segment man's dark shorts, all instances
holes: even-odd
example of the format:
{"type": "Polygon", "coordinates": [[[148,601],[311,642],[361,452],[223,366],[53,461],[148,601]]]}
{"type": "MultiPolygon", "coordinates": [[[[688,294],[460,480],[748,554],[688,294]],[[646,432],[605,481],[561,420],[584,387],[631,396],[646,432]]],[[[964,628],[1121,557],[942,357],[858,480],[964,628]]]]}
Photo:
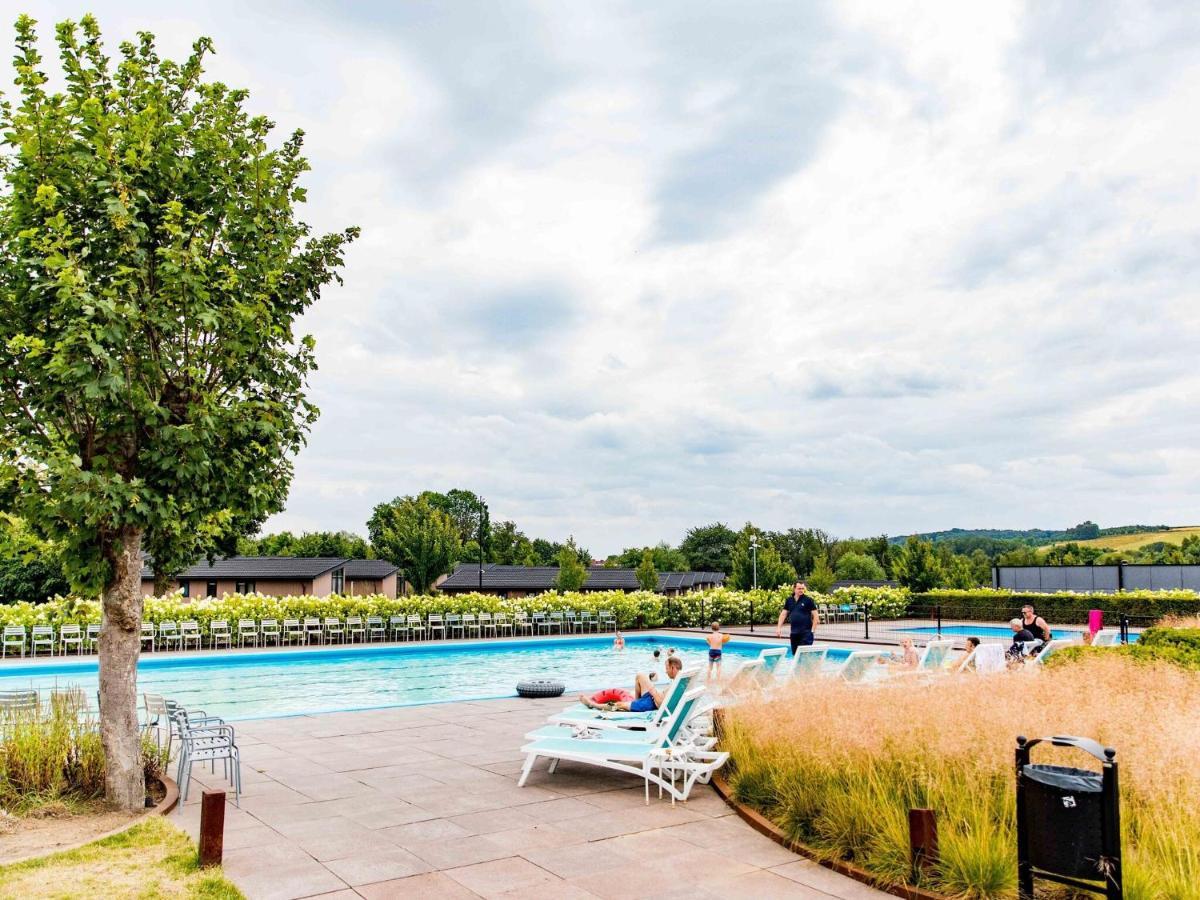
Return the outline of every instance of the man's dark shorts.
{"type": "Polygon", "coordinates": [[[790,636],[791,651],[793,656],[799,646],[811,646],[814,641],[814,634],[812,630],[803,632],[792,632],[790,636]]]}

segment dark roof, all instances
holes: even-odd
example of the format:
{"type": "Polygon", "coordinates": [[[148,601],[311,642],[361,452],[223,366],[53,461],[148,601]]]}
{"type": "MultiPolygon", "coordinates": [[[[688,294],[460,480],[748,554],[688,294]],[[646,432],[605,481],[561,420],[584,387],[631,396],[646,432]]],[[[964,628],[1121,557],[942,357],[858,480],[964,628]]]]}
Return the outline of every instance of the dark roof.
{"type": "MultiPolygon", "coordinates": [[[[270,557],[248,557],[239,556],[217,559],[211,564],[205,560],[185,570],[177,577],[181,579],[285,580],[309,580],[341,566],[346,568],[346,576],[352,578],[381,578],[395,571],[396,567],[382,560],[349,560],[344,558],[270,557]]],[[[148,557],[142,568],[142,579],[153,578],[153,571],[148,557]]]]}
{"type": "Polygon", "coordinates": [[[378,559],[368,560],[350,559],[345,561],[345,578],[350,579],[382,579],[398,571],[398,567],[387,561],[378,559]]]}
{"type": "MultiPolygon", "coordinates": [[[[545,591],[554,589],[558,576],[558,567],[532,567],[485,564],[483,568],[482,590],[501,590],[545,591]]],[[[639,586],[634,569],[590,567],[584,590],[638,590],[639,586]]],[[[694,572],[681,573],[668,572],[659,574],[657,590],[675,590],[700,584],[722,584],[725,577],[723,573],[694,572]]],[[[478,564],[460,563],[449,577],[438,586],[440,590],[461,591],[477,590],[481,587],[478,564]]]]}

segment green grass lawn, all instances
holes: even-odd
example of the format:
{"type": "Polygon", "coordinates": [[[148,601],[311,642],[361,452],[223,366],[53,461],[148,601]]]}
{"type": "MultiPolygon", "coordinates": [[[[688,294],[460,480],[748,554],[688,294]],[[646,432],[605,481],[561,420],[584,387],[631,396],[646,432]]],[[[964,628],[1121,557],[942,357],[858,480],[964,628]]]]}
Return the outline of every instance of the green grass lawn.
{"type": "Polygon", "coordinates": [[[21,898],[138,898],[142,900],[183,897],[210,900],[235,900],[244,896],[218,869],[199,870],[196,849],[189,836],[157,815],[123,833],[75,849],[24,862],[0,867],[0,899],[7,900],[21,898]]]}

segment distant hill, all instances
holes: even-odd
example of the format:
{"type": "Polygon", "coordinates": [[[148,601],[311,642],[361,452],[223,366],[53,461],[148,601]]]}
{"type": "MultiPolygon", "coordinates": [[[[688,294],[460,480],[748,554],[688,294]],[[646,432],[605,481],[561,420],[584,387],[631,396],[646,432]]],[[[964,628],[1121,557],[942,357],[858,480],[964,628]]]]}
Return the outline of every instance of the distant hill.
{"type": "Polygon", "coordinates": [[[1162,529],[1109,535],[1078,542],[1081,546],[1090,546],[1107,549],[1130,551],[1137,550],[1155,543],[1163,543],[1179,546],[1186,537],[1200,534],[1200,526],[1181,526],[1162,529]]]}
{"type": "MultiPolygon", "coordinates": [[[[1040,546],[1070,541],[1115,547],[1119,545],[1103,539],[1130,536],[1170,533],[1180,530],[1166,525],[1126,525],[1107,528],[1100,528],[1089,521],[1068,529],[966,529],[958,528],[917,534],[921,538],[935,543],[948,542],[961,546],[972,544],[989,544],[1000,542],[1016,545],[1040,546]]],[[[890,537],[891,543],[903,543],[909,535],[890,537]]],[[[1161,537],[1149,538],[1135,545],[1166,539],[1161,537]]],[[[1180,543],[1184,535],[1180,535],[1173,543],[1180,543]]]]}

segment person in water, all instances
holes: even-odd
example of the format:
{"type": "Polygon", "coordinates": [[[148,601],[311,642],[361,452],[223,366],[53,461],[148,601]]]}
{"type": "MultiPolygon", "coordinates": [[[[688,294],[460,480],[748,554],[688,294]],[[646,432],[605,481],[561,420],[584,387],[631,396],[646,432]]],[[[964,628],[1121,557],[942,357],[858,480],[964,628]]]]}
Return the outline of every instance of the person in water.
{"type": "MultiPolygon", "coordinates": [[[[656,687],[647,673],[638,673],[635,677],[633,693],[617,688],[606,689],[591,696],[581,695],[578,700],[585,706],[595,709],[611,709],[632,712],[648,712],[658,708],[663,698],[663,691],[656,687]]],[[[682,663],[678,657],[670,657],[666,663],[666,673],[672,681],[682,669],[682,663]]]]}
{"type": "Polygon", "coordinates": [[[731,639],[731,635],[723,634],[720,630],[720,623],[715,621],[711,623],[711,634],[706,638],[709,648],[708,652],[709,662],[707,678],[710,682],[713,678],[714,672],[718,681],[721,677],[721,664],[723,653],[723,646],[731,639]]]}

